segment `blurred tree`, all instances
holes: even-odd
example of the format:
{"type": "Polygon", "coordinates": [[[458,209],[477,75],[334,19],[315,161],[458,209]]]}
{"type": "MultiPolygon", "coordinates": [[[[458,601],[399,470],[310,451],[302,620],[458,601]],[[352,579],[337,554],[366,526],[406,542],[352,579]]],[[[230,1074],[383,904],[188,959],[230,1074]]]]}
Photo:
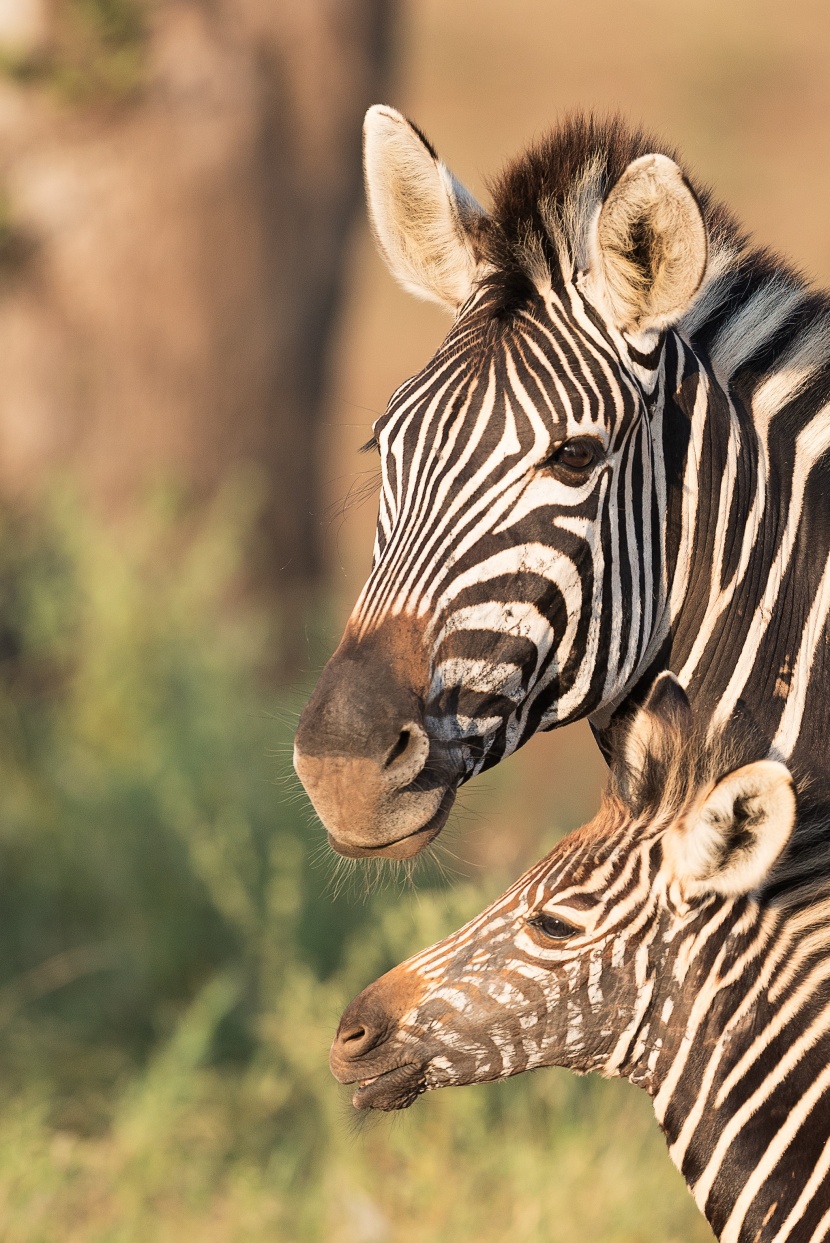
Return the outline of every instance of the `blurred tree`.
{"type": "Polygon", "coordinates": [[[249,563],[254,581],[271,589],[297,616],[320,570],[316,441],[331,333],[342,291],[347,238],[360,195],[360,122],[365,106],[383,95],[395,0],[157,0],[56,0],[52,5],[18,0],[31,14],[8,26],[0,88],[0,466],[0,491],[28,497],[57,466],[77,471],[91,496],[109,513],[131,503],[151,479],[170,478],[195,502],[210,497],[229,470],[250,464],[253,486],[262,490],[263,520],[249,563]]]}

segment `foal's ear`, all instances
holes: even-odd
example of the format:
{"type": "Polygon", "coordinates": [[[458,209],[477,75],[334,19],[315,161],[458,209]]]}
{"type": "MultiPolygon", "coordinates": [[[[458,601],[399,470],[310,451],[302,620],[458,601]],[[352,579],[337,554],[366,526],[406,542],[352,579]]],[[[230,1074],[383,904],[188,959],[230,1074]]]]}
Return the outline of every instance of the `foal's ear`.
{"type": "Polygon", "coordinates": [[[774,761],[759,761],[740,768],[719,781],[705,799],[694,807],[683,824],[670,828],[664,839],[664,855],[673,880],[678,881],[685,895],[690,897],[714,893],[736,896],[752,891],[764,882],[789,841],[796,819],[796,797],[791,774],[785,765],[774,761]]]}
{"type": "Polygon", "coordinates": [[[650,759],[659,762],[667,758],[693,727],[693,714],[687,695],[676,676],[670,671],[664,671],[655,680],[646,699],[633,718],[625,736],[624,756],[627,769],[636,777],[642,777],[650,759]]]}
{"type": "Polygon", "coordinates": [[[608,194],[599,211],[591,241],[591,253],[586,292],[618,329],[635,333],[664,328],[677,321],[688,308],[702,280],[707,260],[707,233],[699,203],[678,165],[666,155],[648,154],[631,162],[608,194]]]}
{"type": "Polygon", "coordinates": [[[368,110],[364,124],[364,165],[366,192],[371,225],[380,251],[394,277],[409,291],[424,298],[438,302],[454,312],[466,301],[472,291],[478,267],[473,238],[478,224],[486,217],[482,208],[445,166],[425,138],[405,117],[390,107],[375,105],[368,110]]]}

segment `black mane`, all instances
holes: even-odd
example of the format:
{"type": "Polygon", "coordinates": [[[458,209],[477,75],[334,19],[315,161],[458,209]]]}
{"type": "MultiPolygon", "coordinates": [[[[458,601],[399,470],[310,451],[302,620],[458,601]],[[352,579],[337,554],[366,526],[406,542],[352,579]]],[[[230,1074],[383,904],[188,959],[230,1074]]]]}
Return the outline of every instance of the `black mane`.
{"type": "MultiPolygon", "coordinates": [[[[773,277],[805,286],[803,275],[772,251],[754,246],[732,212],[714,197],[709,187],[694,178],[672,146],[643,128],[631,127],[619,114],[603,117],[575,111],[487,182],[493,203],[478,240],[481,255],[494,269],[485,282],[495,295],[490,307],[495,315],[511,314],[536,294],[528,262],[529,253],[544,255],[553,284],[562,283],[560,256],[549,224],[552,218],[564,221],[563,236],[574,260],[580,234],[587,230],[594,211],[632,161],[651,152],[663,154],[677,162],[702,207],[713,258],[728,248],[733,257],[728,275],[729,292],[698,336],[704,346],[711,341],[724,319],[773,277]],[[587,175],[593,179],[593,193],[580,204],[573,201],[587,175]]],[[[817,307],[806,307],[808,320],[817,307]]]]}

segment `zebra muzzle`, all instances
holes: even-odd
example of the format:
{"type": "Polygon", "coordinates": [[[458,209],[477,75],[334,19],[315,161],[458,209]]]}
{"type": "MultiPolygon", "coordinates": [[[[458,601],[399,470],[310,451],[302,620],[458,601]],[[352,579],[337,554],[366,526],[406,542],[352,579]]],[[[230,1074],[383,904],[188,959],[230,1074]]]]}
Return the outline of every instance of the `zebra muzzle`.
{"type": "Polygon", "coordinates": [[[425,719],[424,698],[428,683],[421,638],[407,622],[357,642],[348,636],[325,668],[300,721],[295,742],[295,768],[336,851],[350,858],[380,856],[403,859],[413,856],[440,832],[449,814],[461,774],[445,743],[433,737],[425,719]]]}

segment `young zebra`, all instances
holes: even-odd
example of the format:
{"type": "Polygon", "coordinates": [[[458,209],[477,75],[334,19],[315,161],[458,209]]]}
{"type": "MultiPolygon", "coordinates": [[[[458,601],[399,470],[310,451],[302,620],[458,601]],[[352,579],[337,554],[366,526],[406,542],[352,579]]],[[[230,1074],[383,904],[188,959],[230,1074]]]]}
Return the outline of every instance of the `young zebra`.
{"type": "Polygon", "coordinates": [[[830,1235],[830,861],[826,831],[827,812],[801,796],[797,819],[793,780],[783,764],[765,759],[737,766],[737,753],[721,738],[709,743],[692,727],[689,703],[670,673],[661,675],[612,764],[609,788],[596,820],[564,839],[501,898],[466,927],[398,967],[365,990],[345,1011],[330,1055],[333,1072],[342,1083],[356,1083],[355,1106],[387,1110],[407,1107],[425,1090],[503,1078],[547,1064],[626,1077],[649,1092],[671,1153],[717,1236],[729,1243],[816,1242],[830,1235]]]}
{"type": "Polygon", "coordinates": [[[605,745],[615,709],[630,711],[661,668],[675,671],[697,709],[719,727],[743,704],[765,732],[768,753],[825,782],[814,761],[830,733],[830,478],[830,299],[777,258],[752,246],[730,215],[690,181],[660,144],[622,125],[576,117],[518,159],[493,185],[493,208],[486,213],[455,180],[420,133],[394,110],[376,106],[366,119],[366,175],[370,212],[380,248],[394,274],[409,288],[448,307],[456,321],[432,362],[396,391],[374,430],[383,477],[373,569],[337,650],[299,723],[295,765],[337,849],[346,854],[412,855],[441,831],[459,784],[514,751],[533,734],[587,716],[605,745]]]}

